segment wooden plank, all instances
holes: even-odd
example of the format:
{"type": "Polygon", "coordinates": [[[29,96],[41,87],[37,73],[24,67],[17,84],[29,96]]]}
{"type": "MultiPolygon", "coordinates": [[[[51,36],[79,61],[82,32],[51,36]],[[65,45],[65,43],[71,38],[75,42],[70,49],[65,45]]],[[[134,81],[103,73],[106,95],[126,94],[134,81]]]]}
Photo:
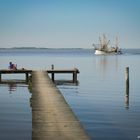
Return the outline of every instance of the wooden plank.
{"type": "Polygon", "coordinates": [[[26,70],[20,69],[22,70],[18,69],[20,70],[12,70],[6,69],[8,70],[0,70],[0,83],[2,80],[1,76],[2,77],[1,75],[4,74],[25,74],[26,82],[28,82],[29,78],[29,73],[32,73],[32,70],[26,70]]]}
{"type": "Polygon", "coordinates": [[[18,84],[24,84],[28,83],[24,80],[2,80],[1,82],[0,80],[0,84],[13,84],[11,83],[18,84]]]}
{"type": "Polygon", "coordinates": [[[76,71],[76,73],[80,73],[78,69],[55,69],[51,70],[47,70],[48,73],[72,73],[76,71]]]}
{"type": "MultiPolygon", "coordinates": [[[[72,69],[54,69],[48,70],[45,72],[51,73],[52,80],[54,83],[55,77],[54,73],[55,74],[69,74],[67,73],[73,74],[73,83],[76,83],[77,81],[77,75],[79,72],[80,71],[76,68],[72,69]]],[[[1,75],[4,74],[25,74],[26,78],[26,82],[28,82],[28,74],[33,72],[32,71],[32,70],[21,69],[13,70],[5,69],[7,70],[0,70],[0,82],[1,80],[1,75]]]]}
{"type": "Polygon", "coordinates": [[[0,73],[3,74],[7,74],[20,73],[32,73],[32,70],[0,70],[0,73]]]}
{"type": "MultiPolygon", "coordinates": [[[[77,74],[78,72],[79,74],[79,70],[77,69],[50,69],[52,70],[47,70],[48,73],[73,73],[75,70],[77,74]]],[[[0,70],[1,75],[2,74],[7,74],[5,73],[9,74],[8,73],[10,74],[11,73],[32,73],[32,70],[0,70]]]]}
{"type": "Polygon", "coordinates": [[[32,104],[32,139],[47,140],[89,140],[89,138],[84,129],[75,115],[65,100],[63,96],[59,90],[53,83],[46,72],[40,71],[36,71],[32,73],[33,83],[32,104]]]}

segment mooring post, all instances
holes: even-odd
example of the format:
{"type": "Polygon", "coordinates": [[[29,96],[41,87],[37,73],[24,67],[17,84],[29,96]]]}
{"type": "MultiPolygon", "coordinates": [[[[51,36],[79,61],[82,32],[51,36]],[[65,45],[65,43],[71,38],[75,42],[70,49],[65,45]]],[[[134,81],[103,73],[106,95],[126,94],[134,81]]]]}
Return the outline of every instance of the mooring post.
{"type": "Polygon", "coordinates": [[[1,72],[0,74],[0,83],[1,81],[1,72]]]}
{"type": "Polygon", "coordinates": [[[76,83],[77,81],[77,69],[75,68],[73,72],[73,83],[76,83]]]}
{"type": "Polygon", "coordinates": [[[125,99],[126,105],[127,110],[129,107],[129,67],[126,67],[125,75],[126,85],[125,99]]]}
{"type": "Polygon", "coordinates": [[[52,71],[54,69],[54,65],[52,63],[51,67],[52,71]]]}
{"type": "MultiPolygon", "coordinates": [[[[52,70],[52,80],[54,83],[54,73],[52,70]]],[[[52,63],[51,68],[53,70],[54,70],[54,65],[52,63]]]]}
{"type": "Polygon", "coordinates": [[[28,73],[25,73],[26,77],[26,82],[28,82],[29,78],[28,73]]]}
{"type": "Polygon", "coordinates": [[[129,95],[129,67],[126,67],[126,72],[125,76],[126,84],[126,95],[129,95]]]}

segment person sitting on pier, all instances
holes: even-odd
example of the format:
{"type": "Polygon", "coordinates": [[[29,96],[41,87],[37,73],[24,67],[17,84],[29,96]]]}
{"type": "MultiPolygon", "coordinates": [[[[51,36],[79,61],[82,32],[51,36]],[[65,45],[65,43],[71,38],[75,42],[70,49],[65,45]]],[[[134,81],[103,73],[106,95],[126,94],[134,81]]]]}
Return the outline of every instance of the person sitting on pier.
{"type": "Polygon", "coordinates": [[[13,62],[9,62],[9,69],[16,70],[17,70],[17,65],[12,63],[13,62]]]}

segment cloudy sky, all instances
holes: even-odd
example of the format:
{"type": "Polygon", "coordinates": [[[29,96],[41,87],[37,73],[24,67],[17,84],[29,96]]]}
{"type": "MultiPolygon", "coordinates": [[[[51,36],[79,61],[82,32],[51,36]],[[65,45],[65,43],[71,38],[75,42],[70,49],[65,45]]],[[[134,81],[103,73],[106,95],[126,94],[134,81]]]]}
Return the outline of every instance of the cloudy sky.
{"type": "Polygon", "coordinates": [[[92,48],[92,43],[98,43],[99,39],[98,39],[104,32],[114,45],[116,35],[117,37],[118,35],[121,48],[140,48],[140,0],[0,0],[0,48],[15,47],[36,47],[59,48],[92,48]]]}

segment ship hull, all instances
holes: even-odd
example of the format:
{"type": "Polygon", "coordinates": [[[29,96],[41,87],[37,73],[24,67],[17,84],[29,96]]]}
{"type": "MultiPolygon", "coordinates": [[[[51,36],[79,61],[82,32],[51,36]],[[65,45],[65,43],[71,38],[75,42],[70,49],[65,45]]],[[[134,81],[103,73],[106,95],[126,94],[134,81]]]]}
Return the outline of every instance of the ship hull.
{"type": "Polygon", "coordinates": [[[118,53],[114,51],[110,52],[107,52],[99,50],[95,50],[95,54],[97,55],[101,55],[112,54],[118,54],[118,53]]]}

